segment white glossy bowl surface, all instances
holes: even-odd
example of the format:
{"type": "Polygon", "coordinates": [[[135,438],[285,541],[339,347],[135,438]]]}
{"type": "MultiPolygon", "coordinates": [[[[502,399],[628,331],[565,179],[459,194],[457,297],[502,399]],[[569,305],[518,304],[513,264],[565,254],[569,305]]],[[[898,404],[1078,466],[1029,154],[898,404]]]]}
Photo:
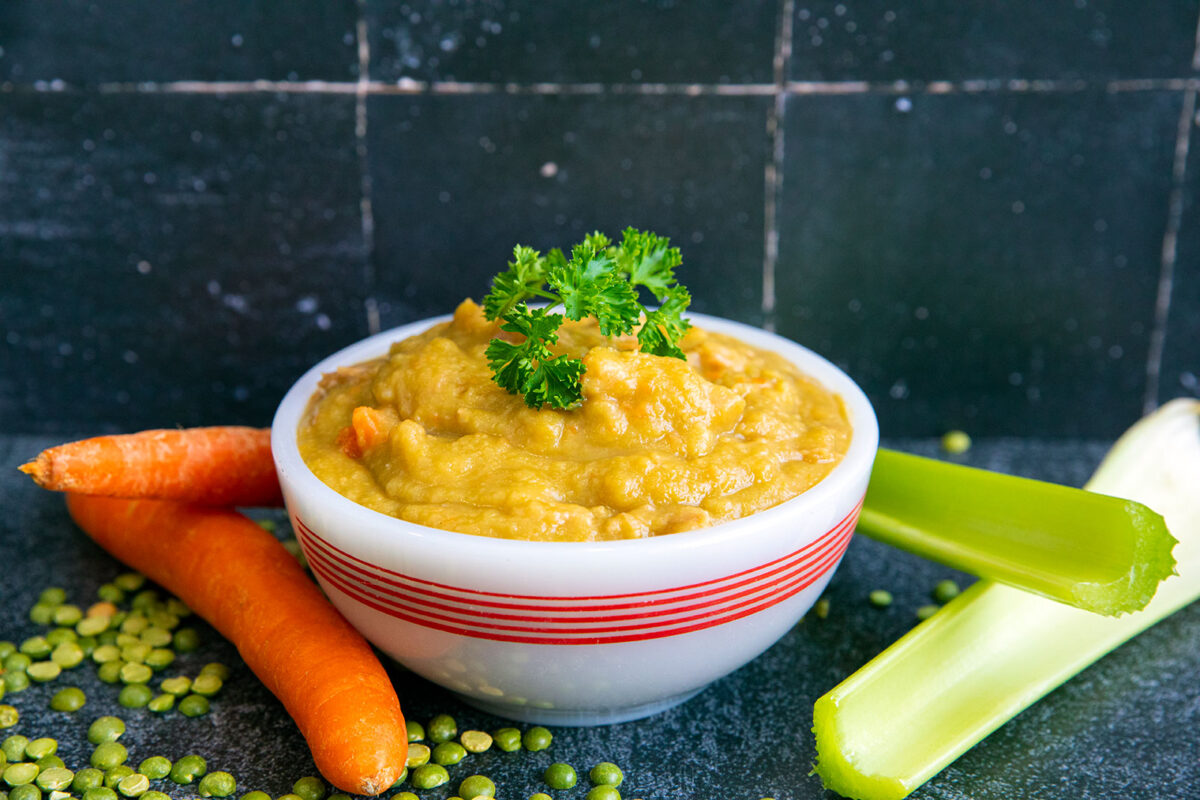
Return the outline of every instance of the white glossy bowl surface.
{"type": "Polygon", "coordinates": [[[418,322],[372,336],[325,359],[300,378],[284,398],[273,421],[272,446],[289,514],[311,568],[332,602],[368,640],[407,667],[486,710],[515,719],[548,724],[587,725],[629,720],[669,708],[754,658],[784,635],[814,603],[836,568],[852,533],[878,444],[877,422],[868,400],[853,381],[828,361],[787,339],[731,321],[691,313],[692,324],[780,353],[842,398],[854,432],[843,461],[818,485],[779,506],[710,528],[647,539],[594,543],[512,541],[433,529],[386,516],[347,499],[321,482],[300,459],[295,433],[322,374],[385,354],[390,344],[424,330],[445,317],[418,322]]]}

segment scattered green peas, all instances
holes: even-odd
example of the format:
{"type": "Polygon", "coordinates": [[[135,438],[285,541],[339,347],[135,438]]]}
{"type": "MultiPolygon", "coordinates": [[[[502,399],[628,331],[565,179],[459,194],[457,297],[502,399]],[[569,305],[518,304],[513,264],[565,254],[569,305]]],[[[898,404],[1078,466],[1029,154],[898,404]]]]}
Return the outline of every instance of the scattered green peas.
{"type": "Polygon", "coordinates": [[[940,606],[935,604],[929,604],[918,607],[915,613],[917,619],[922,621],[934,615],[940,608],[940,606]]]}
{"type": "Polygon", "coordinates": [[[207,771],[206,761],[198,755],[187,755],[176,761],[170,770],[169,777],[172,781],[178,784],[188,784],[203,776],[207,771]]]}
{"type": "Polygon", "coordinates": [[[144,586],[146,580],[144,575],[136,572],[127,572],[119,575],[111,582],[116,586],[126,592],[136,592],[144,586]]]}
{"type": "Polygon", "coordinates": [[[484,731],[474,730],[463,731],[459,738],[462,745],[469,753],[481,753],[487,751],[491,746],[493,742],[493,737],[484,731]]]}
{"type": "Polygon", "coordinates": [[[61,674],[62,668],[57,664],[51,661],[39,661],[30,665],[26,672],[27,676],[32,680],[41,683],[52,681],[61,674]]]}
{"type": "Polygon", "coordinates": [[[8,671],[4,676],[4,680],[6,692],[14,693],[18,693],[27,689],[30,685],[30,680],[27,674],[23,671],[8,671]]]}
{"type": "Polygon", "coordinates": [[[600,762],[593,767],[589,772],[589,779],[594,786],[609,786],[616,787],[620,786],[624,778],[622,770],[614,763],[610,762],[600,762]]]}
{"type": "Polygon", "coordinates": [[[82,800],[118,800],[118,795],[110,788],[103,786],[99,786],[87,789],[84,793],[82,800]]]}
{"type": "Polygon", "coordinates": [[[275,800],[303,800],[296,795],[291,793],[287,793],[280,796],[275,800]]]}
{"type": "Polygon", "coordinates": [[[528,800],[553,800],[550,795],[542,792],[538,792],[529,796],[528,800]]]}
{"type": "Polygon", "coordinates": [[[123,660],[141,665],[153,649],[150,646],[139,640],[121,647],[121,656],[123,660]]]}
{"type": "Polygon", "coordinates": [[[104,786],[111,789],[119,791],[118,784],[127,777],[134,774],[135,770],[130,766],[126,764],[122,764],[105,771],[104,786]]]}
{"type": "Polygon", "coordinates": [[[823,619],[827,618],[831,608],[831,601],[827,598],[819,598],[814,607],[814,613],[819,619],[823,619]]]}
{"type": "Polygon", "coordinates": [[[12,800],[39,800],[42,796],[41,789],[34,784],[23,784],[12,789],[7,796],[12,800]]]}
{"type": "Polygon", "coordinates": [[[473,800],[478,797],[495,797],[496,791],[496,787],[493,781],[485,776],[476,774],[465,778],[460,784],[458,790],[459,795],[468,800],[473,800]]]}
{"type": "Polygon", "coordinates": [[[65,768],[65,764],[61,758],[54,754],[41,757],[34,762],[41,771],[54,768],[65,768]]]}
{"type": "Polygon", "coordinates": [[[120,674],[120,678],[123,683],[130,684],[144,684],[149,682],[153,676],[153,670],[144,664],[140,663],[126,663],[121,669],[120,674]]]}
{"type": "Polygon", "coordinates": [[[19,721],[19,712],[13,705],[0,705],[0,729],[10,728],[16,725],[19,721]]]}
{"type": "Polygon", "coordinates": [[[108,583],[100,586],[97,590],[97,596],[100,600],[116,604],[123,603],[126,596],[124,590],[113,583],[108,583]]]}
{"type": "Polygon", "coordinates": [[[168,777],[173,763],[167,758],[163,756],[152,756],[143,760],[139,765],[137,771],[152,780],[156,780],[168,777]]]}
{"type": "Polygon", "coordinates": [[[412,771],[411,780],[412,785],[419,789],[431,789],[443,785],[449,781],[449,774],[442,765],[428,763],[419,766],[412,771]]]}
{"type": "Polygon", "coordinates": [[[32,622],[39,625],[48,625],[52,623],[55,609],[53,605],[42,603],[37,603],[29,610],[29,617],[32,622]]]}
{"type": "Polygon", "coordinates": [[[102,644],[94,649],[91,657],[94,662],[101,665],[106,663],[120,660],[120,648],[113,644],[102,644]]]}
{"type": "Polygon", "coordinates": [[[171,800],[171,798],[165,793],[155,790],[149,790],[141,795],[141,800],[171,800]]]}
{"type": "Polygon", "coordinates": [[[429,762],[431,755],[431,749],[426,745],[418,743],[414,743],[408,749],[406,764],[407,769],[417,767],[429,762]]]}
{"type": "Polygon", "coordinates": [[[961,430],[952,430],[945,433],[942,437],[941,442],[941,446],[944,452],[954,455],[958,455],[967,452],[970,448],[972,444],[972,440],[968,434],[961,430]]]}
{"type": "Polygon", "coordinates": [[[102,786],[104,775],[102,771],[93,767],[87,767],[75,773],[74,777],[71,784],[71,788],[76,792],[83,793],[90,789],[102,786]]]}
{"type": "Polygon", "coordinates": [[[84,692],[77,687],[66,687],[54,694],[49,701],[49,707],[53,710],[67,712],[73,712],[78,710],[84,706],[86,702],[86,696],[84,692]]]}
{"type": "Polygon", "coordinates": [[[147,704],[147,709],[156,713],[164,713],[169,711],[174,707],[176,698],[172,694],[162,693],[153,697],[147,704]]]}
{"type": "Polygon", "coordinates": [[[13,787],[33,782],[39,773],[39,769],[35,764],[28,762],[10,763],[3,771],[2,775],[4,782],[13,787]]]}
{"type": "Polygon", "coordinates": [[[176,657],[174,652],[165,648],[154,648],[147,653],[143,661],[144,664],[154,670],[158,670],[163,669],[173,663],[176,657]]]}
{"type": "Polygon", "coordinates": [[[191,717],[195,717],[202,716],[208,713],[210,709],[209,701],[204,696],[196,694],[189,694],[178,702],[178,709],[184,716],[191,717]]]}
{"type": "Polygon", "coordinates": [[[3,665],[5,672],[24,671],[32,664],[33,660],[29,655],[22,652],[13,652],[4,658],[3,665]]]}
{"type": "Polygon", "coordinates": [[[241,796],[240,800],[272,800],[270,795],[262,791],[254,790],[241,796]]]}
{"type": "Polygon", "coordinates": [[[75,631],[70,628],[62,627],[58,627],[48,632],[45,636],[47,642],[53,649],[64,643],[71,642],[77,642],[79,638],[75,631]]]}
{"type": "Polygon", "coordinates": [[[32,659],[43,659],[50,655],[52,647],[45,637],[41,635],[30,637],[22,642],[19,648],[20,652],[28,656],[32,659]]]}
{"type": "Polygon", "coordinates": [[[59,605],[65,602],[67,598],[66,590],[61,587],[46,587],[40,594],[37,602],[53,606],[59,605]]]}
{"type": "Polygon", "coordinates": [[[585,797],[585,800],[621,800],[621,796],[618,790],[614,787],[610,785],[600,785],[592,788],[585,797]]]}
{"type": "Polygon", "coordinates": [[[97,745],[107,742],[114,742],[122,736],[126,729],[125,723],[119,717],[106,715],[97,718],[89,727],[87,734],[88,742],[97,745]]]}
{"type": "Polygon", "coordinates": [[[302,800],[324,800],[327,791],[324,782],[319,778],[312,776],[305,776],[295,781],[292,788],[292,792],[302,798],[302,800]]]}
{"type": "Polygon", "coordinates": [[[933,599],[939,604],[945,604],[954,598],[960,593],[960,589],[957,583],[953,580],[949,579],[945,579],[936,584],[932,593],[933,599]]]}
{"type": "Polygon", "coordinates": [[[228,797],[236,792],[236,781],[230,772],[220,771],[214,771],[203,776],[198,785],[198,791],[201,797],[228,797]]]}
{"type": "Polygon", "coordinates": [[[211,673],[206,674],[201,672],[192,683],[191,690],[197,694],[207,696],[211,696],[215,694],[223,687],[223,680],[215,674],[211,673]]]}
{"type": "Polygon", "coordinates": [[[107,630],[110,624],[110,617],[101,615],[86,617],[78,622],[75,627],[76,633],[82,637],[95,636],[107,630]]]}
{"type": "Polygon", "coordinates": [[[576,770],[570,765],[562,762],[557,762],[548,766],[543,775],[544,782],[553,789],[570,789],[576,785],[578,778],[576,770]]]}
{"type": "Polygon", "coordinates": [[[52,755],[56,753],[58,748],[58,743],[55,739],[47,737],[42,737],[30,741],[26,746],[25,754],[28,759],[35,761],[46,756],[52,755]]]}
{"type": "Polygon", "coordinates": [[[185,695],[189,693],[191,688],[191,680],[185,676],[176,676],[162,680],[159,688],[164,692],[174,695],[185,695]]]}
{"type": "Polygon", "coordinates": [[[47,791],[64,789],[70,786],[74,777],[74,773],[70,770],[60,767],[53,767],[41,770],[36,779],[36,783],[39,788],[47,791]]]}
{"type": "Polygon", "coordinates": [[[153,697],[153,692],[149,687],[141,683],[132,683],[123,687],[118,695],[118,703],[122,706],[128,708],[141,708],[146,706],[153,697]]]}
{"type": "Polygon", "coordinates": [[[7,737],[0,745],[0,751],[2,751],[9,762],[15,762],[24,760],[27,746],[29,742],[28,738],[19,734],[14,734],[7,737]]]}
{"type": "Polygon", "coordinates": [[[335,793],[328,796],[327,800],[351,800],[350,796],[343,793],[335,793]]]}
{"type": "Polygon", "coordinates": [[[463,760],[467,755],[467,751],[461,745],[456,742],[441,742],[434,747],[431,754],[431,759],[434,763],[446,766],[457,764],[463,760]]]}
{"type": "Polygon", "coordinates": [[[518,729],[509,727],[500,729],[494,732],[493,739],[496,746],[501,750],[507,752],[513,752],[521,749],[521,735],[518,729]]]}
{"type": "Polygon", "coordinates": [[[414,793],[406,791],[404,791],[392,796],[391,800],[420,800],[419,796],[414,793]]]}
{"type": "Polygon", "coordinates": [[[105,662],[100,664],[97,670],[97,677],[103,682],[112,684],[120,681],[120,673],[126,662],[119,659],[105,662]]]}
{"type": "Polygon", "coordinates": [[[165,647],[171,643],[173,637],[170,631],[164,628],[152,625],[141,632],[140,637],[143,643],[149,645],[153,648],[160,648],[165,647]]]}
{"type": "Polygon", "coordinates": [[[886,590],[877,589],[871,591],[868,596],[870,602],[874,607],[883,608],[890,606],[893,601],[893,597],[891,593],[886,590]]]}
{"type": "Polygon", "coordinates": [[[55,608],[53,615],[53,621],[56,625],[65,626],[72,626],[78,623],[83,617],[82,611],[77,605],[65,604],[55,608]]]}
{"type": "Polygon", "coordinates": [[[97,744],[90,757],[90,762],[93,767],[106,771],[125,763],[128,756],[128,751],[124,746],[115,741],[103,741],[97,744]]]}
{"type": "Polygon", "coordinates": [[[227,680],[230,676],[230,669],[225,665],[218,662],[213,662],[207,664],[201,668],[199,675],[214,675],[223,681],[227,680]]]}
{"type": "Polygon", "coordinates": [[[17,651],[17,647],[12,641],[4,640],[0,640],[0,662],[17,651]]]}
{"type": "Polygon", "coordinates": [[[457,733],[457,724],[452,716],[445,714],[439,714],[430,720],[426,728],[427,735],[430,740],[436,743],[446,742],[454,738],[457,733]]]}
{"type": "Polygon", "coordinates": [[[85,656],[83,648],[79,645],[77,641],[65,641],[55,647],[50,656],[50,661],[63,669],[70,669],[76,667],[83,661],[85,656]]]}
{"type": "Polygon", "coordinates": [[[522,737],[522,744],[526,750],[533,752],[543,750],[549,747],[552,741],[552,734],[547,728],[540,726],[535,726],[526,731],[522,737]]]}
{"type": "Polygon", "coordinates": [[[418,742],[425,739],[425,731],[424,727],[421,723],[414,721],[406,721],[408,742],[418,742]]]}

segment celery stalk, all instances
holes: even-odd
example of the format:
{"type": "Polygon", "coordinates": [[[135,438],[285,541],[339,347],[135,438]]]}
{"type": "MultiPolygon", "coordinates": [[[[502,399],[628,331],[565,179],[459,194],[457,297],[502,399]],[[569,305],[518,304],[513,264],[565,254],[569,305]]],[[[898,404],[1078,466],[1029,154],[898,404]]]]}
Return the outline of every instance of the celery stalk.
{"type": "Polygon", "coordinates": [[[1128,639],[1200,596],[1200,401],[1176,400],[1138,423],[1119,440],[1088,484],[1088,490],[1138,499],[1161,512],[1178,538],[1178,577],[1167,578],[1145,610],[1117,618],[1103,617],[987,580],[980,581],[817,701],[813,712],[819,774],[826,787],[858,800],[902,799],[1001,724],[1128,639]]]}
{"type": "Polygon", "coordinates": [[[877,457],[857,530],[871,537],[957,569],[1108,616],[1144,609],[1162,580],[1173,574],[1175,563],[1171,553],[1175,543],[1161,517],[1141,503],[1049,483],[962,466],[882,449],[877,457]]]}

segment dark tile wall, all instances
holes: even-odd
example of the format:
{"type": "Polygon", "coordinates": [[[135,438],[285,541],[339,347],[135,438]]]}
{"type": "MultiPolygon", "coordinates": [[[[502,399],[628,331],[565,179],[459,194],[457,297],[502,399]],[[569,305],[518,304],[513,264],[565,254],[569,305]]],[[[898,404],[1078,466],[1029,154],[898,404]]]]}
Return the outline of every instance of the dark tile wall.
{"type": "Polygon", "coordinates": [[[961,426],[977,435],[1112,438],[1149,405],[1200,391],[1200,159],[1195,130],[1197,0],[1161,3],[1152,14],[1136,4],[1087,0],[1009,4],[632,0],[602,5],[559,2],[229,1],[7,0],[0,13],[0,431],[65,433],[228,422],[266,424],[280,395],[307,364],[373,330],[447,311],[465,295],[480,296],[517,241],[542,248],[570,245],[583,231],[637,225],[669,235],[685,250],[684,276],[700,310],[775,328],[843,365],[873,397],[886,436],[924,436],[961,426]]]}

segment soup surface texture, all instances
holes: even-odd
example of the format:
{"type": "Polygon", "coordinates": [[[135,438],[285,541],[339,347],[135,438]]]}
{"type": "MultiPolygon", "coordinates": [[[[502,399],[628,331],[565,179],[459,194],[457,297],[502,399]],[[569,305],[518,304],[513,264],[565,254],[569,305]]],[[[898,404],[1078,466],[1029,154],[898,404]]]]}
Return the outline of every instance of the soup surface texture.
{"type": "Polygon", "coordinates": [[[564,322],[553,350],[584,359],[583,402],[570,409],[532,408],[494,383],[484,352],[491,338],[504,335],[473,301],[463,301],[449,321],[391,346],[388,356],[326,375],[298,432],[301,455],[316,475],[334,490],[367,507],[418,524],[465,533],[526,540],[588,541],[639,538],[691,530],[742,517],[778,504],[814,486],[846,454],[852,432],[840,400],[780,356],[723,335],[692,328],[680,343],[687,361],[637,352],[637,338],[605,339],[592,321],[564,322]]]}

